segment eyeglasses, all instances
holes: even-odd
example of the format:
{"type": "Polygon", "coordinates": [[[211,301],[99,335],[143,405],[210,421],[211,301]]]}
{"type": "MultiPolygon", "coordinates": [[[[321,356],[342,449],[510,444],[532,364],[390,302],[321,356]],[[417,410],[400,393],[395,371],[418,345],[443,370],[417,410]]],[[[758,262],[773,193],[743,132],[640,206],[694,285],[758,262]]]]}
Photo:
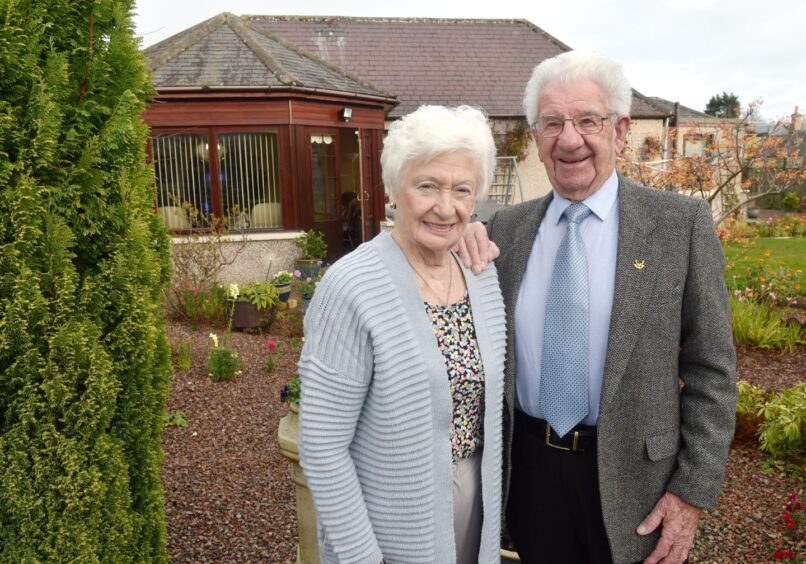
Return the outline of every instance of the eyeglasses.
{"type": "Polygon", "coordinates": [[[567,121],[571,121],[577,133],[581,135],[589,135],[596,134],[602,131],[605,121],[617,114],[611,114],[604,116],[600,116],[597,114],[583,114],[578,116],[564,119],[556,116],[545,116],[539,117],[535,123],[531,126],[534,133],[539,136],[546,137],[555,137],[561,134],[567,121]]]}

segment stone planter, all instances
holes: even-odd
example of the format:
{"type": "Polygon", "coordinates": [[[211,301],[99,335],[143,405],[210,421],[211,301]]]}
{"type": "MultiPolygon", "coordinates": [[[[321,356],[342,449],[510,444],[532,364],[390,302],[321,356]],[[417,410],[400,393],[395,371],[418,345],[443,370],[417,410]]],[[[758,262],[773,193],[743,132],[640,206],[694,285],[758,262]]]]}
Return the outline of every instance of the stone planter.
{"type": "Polygon", "coordinates": [[[266,328],[270,326],[273,321],[275,313],[275,308],[271,307],[263,310],[258,310],[256,306],[250,302],[236,302],[233,304],[228,304],[228,316],[229,314],[229,308],[235,307],[232,313],[232,329],[258,328],[266,328]]]}
{"type": "Polygon", "coordinates": [[[303,280],[316,277],[319,273],[321,269],[321,261],[314,259],[296,259],[294,262],[294,268],[300,271],[303,280]]]}
{"type": "Polygon", "coordinates": [[[759,217],[760,213],[760,208],[756,207],[750,207],[746,209],[746,211],[748,219],[756,219],[759,217]]]}
{"type": "Polygon", "coordinates": [[[289,404],[289,412],[280,421],[278,429],[278,442],[280,454],[291,462],[291,479],[295,487],[297,522],[298,533],[297,564],[319,564],[316,516],[311,494],[299,463],[299,454],[297,438],[299,409],[297,404],[289,404]]]}

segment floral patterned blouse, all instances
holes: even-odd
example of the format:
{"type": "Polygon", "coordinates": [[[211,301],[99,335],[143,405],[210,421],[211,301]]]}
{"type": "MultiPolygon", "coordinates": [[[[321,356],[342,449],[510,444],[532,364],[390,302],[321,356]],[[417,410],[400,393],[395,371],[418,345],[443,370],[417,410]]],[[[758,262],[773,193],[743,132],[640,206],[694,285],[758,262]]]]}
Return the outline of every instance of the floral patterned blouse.
{"type": "Polygon", "coordinates": [[[451,428],[451,441],[453,461],[468,457],[483,444],[484,386],[485,376],[474,328],[471,307],[467,292],[461,301],[445,306],[425,302],[425,308],[429,317],[441,351],[445,360],[453,403],[453,416],[451,428]]]}

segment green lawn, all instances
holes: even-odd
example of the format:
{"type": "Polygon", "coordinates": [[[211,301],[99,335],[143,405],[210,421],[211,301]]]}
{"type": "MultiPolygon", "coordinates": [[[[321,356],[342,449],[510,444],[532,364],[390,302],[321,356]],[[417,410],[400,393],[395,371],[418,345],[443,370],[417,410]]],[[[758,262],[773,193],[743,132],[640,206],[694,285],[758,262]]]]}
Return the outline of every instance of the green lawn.
{"type": "Polygon", "coordinates": [[[752,240],[747,244],[728,243],[724,245],[726,265],[733,266],[731,272],[740,275],[750,266],[758,263],[759,259],[765,259],[768,264],[777,265],[782,262],[792,270],[806,271],[806,237],[784,238],[759,238],[752,240]],[[765,251],[770,251],[770,257],[765,257],[765,251]]]}

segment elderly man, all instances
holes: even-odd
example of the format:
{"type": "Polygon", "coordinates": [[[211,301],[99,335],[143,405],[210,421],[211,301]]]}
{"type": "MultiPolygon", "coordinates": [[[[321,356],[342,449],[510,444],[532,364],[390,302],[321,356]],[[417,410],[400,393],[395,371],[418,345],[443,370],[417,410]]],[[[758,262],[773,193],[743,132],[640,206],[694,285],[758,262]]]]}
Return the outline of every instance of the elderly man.
{"type": "MultiPolygon", "coordinates": [[[[713,507],[721,486],[734,425],[736,392],[735,361],[721,249],[713,228],[709,206],[705,201],[637,186],[616,173],[616,159],[624,145],[630,122],[631,89],[618,64],[599,56],[568,52],[537,65],[526,89],[524,107],[553,191],[548,196],[500,211],[487,224],[487,234],[502,252],[496,261],[508,315],[505,425],[509,481],[507,523],[523,562],[684,562],[691,548],[701,509],[713,507]]],[[[465,260],[479,270],[496,250],[487,244],[483,227],[476,227],[466,238],[465,260]]]]}

